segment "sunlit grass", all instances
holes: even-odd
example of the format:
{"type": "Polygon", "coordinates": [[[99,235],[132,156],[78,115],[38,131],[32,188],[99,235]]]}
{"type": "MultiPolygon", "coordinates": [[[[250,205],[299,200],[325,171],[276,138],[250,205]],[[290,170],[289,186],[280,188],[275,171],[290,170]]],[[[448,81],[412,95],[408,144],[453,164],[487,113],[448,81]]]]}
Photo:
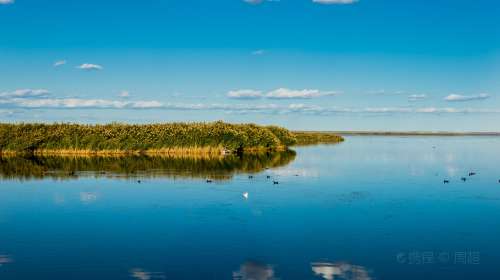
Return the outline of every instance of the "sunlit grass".
{"type": "Polygon", "coordinates": [[[102,125],[88,125],[63,123],[47,124],[34,123],[8,124],[0,124],[0,156],[8,156],[26,154],[31,154],[43,156],[105,156],[128,155],[164,155],[184,157],[196,157],[201,155],[220,156],[238,152],[257,153],[269,151],[283,151],[294,145],[308,145],[324,143],[337,143],[345,140],[340,136],[332,133],[314,132],[291,132],[287,129],[275,126],[261,126],[253,124],[231,124],[218,121],[211,123],[167,123],[136,125],[115,123],[102,125]]]}
{"type": "Polygon", "coordinates": [[[103,125],[88,125],[59,123],[53,124],[0,124],[0,152],[5,155],[10,154],[28,153],[44,155],[59,155],[74,154],[78,155],[95,154],[111,155],[116,154],[185,154],[189,155],[204,154],[220,154],[238,151],[266,151],[283,150],[295,143],[295,136],[286,129],[274,126],[261,126],[253,124],[230,124],[222,122],[212,123],[171,123],[136,125],[114,123],[103,125]]]}
{"type": "Polygon", "coordinates": [[[301,146],[299,145],[304,145],[327,144],[334,144],[339,143],[344,141],[344,138],[341,136],[333,133],[327,132],[314,132],[298,131],[293,132],[296,139],[296,145],[301,146]]]}

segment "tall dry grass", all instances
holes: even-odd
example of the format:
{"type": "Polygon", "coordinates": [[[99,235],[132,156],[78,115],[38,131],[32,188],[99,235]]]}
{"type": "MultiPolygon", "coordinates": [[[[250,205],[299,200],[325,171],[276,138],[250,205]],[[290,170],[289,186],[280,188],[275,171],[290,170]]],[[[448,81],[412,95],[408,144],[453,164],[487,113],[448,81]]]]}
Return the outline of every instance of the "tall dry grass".
{"type": "Polygon", "coordinates": [[[0,124],[0,153],[4,154],[15,153],[27,153],[59,155],[72,154],[141,154],[145,153],[168,154],[220,154],[226,151],[244,150],[249,151],[278,150],[283,149],[295,143],[295,136],[286,129],[273,126],[261,126],[253,124],[231,124],[218,121],[211,123],[171,123],[149,124],[144,125],[115,123],[102,125],[90,125],[59,123],[51,124],[32,123],[10,124],[0,124]]]}

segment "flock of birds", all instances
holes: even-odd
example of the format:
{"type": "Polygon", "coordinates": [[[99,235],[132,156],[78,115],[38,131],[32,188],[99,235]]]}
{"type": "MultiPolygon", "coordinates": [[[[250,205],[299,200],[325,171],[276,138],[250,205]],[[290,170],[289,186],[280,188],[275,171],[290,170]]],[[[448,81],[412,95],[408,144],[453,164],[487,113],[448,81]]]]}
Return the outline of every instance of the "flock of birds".
{"type": "MultiPolygon", "coordinates": [[[[245,192],[241,195],[246,199],[250,198],[249,197],[249,193],[247,192],[245,192]]],[[[273,180],[272,179],[273,185],[278,185],[279,183],[279,181],[273,180]]],[[[213,180],[211,179],[206,179],[206,183],[213,183],[213,180]]],[[[266,179],[270,180],[272,176],[268,175],[267,174],[266,179]]],[[[253,175],[249,175],[248,178],[249,179],[253,179],[254,177],[253,175]]],[[[297,174],[296,176],[298,176],[297,174]]]]}
{"type": "MultiPolygon", "coordinates": [[[[246,199],[250,198],[249,197],[249,193],[247,192],[245,192],[241,195],[246,199]]],[[[468,177],[471,177],[477,175],[477,173],[475,172],[469,172],[468,175],[468,177]]],[[[449,184],[450,182],[450,180],[448,179],[444,179],[443,182],[445,184],[449,184]]],[[[461,176],[461,181],[465,182],[467,181],[467,177],[462,177],[461,176]]],[[[206,179],[206,183],[213,183],[213,180],[211,179],[206,179]]],[[[278,185],[279,183],[279,181],[274,180],[272,181],[274,185],[278,185]]],[[[254,177],[253,175],[249,175],[248,178],[249,179],[253,179],[254,177]]],[[[268,180],[272,178],[270,177],[272,176],[268,175],[266,177],[268,180]]],[[[141,180],[138,180],[137,183],[141,184],[141,180]]],[[[500,179],[499,178],[498,183],[500,183],[500,179]]],[[[297,174],[296,176],[298,176],[297,174]]]]}
{"type": "MultiPolygon", "coordinates": [[[[469,172],[468,175],[468,177],[474,176],[478,174],[475,172],[469,172]]],[[[448,179],[444,179],[443,183],[445,184],[449,184],[450,182],[450,180],[448,179]]],[[[461,181],[465,182],[467,181],[467,177],[461,177],[461,181]]],[[[499,178],[498,183],[500,183],[500,179],[499,178]]]]}
{"type": "MultiPolygon", "coordinates": [[[[247,192],[245,192],[241,195],[246,199],[250,198],[249,197],[249,193],[247,192]]],[[[213,183],[213,180],[211,179],[206,179],[206,183],[213,183]]],[[[273,185],[278,185],[279,183],[279,181],[273,180],[273,185]]],[[[248,177],[249,179],[253,179],[254,177],[253,175],[249,175],[248,177]]],[[[137,180],[137,183],[140,184],[143,182],[141,180],[137,180]]],[[[266,177],[268,180],[272,178],[270,177],[272,176],[268,175],[266,177]]],[[[297,174],[296,176],[298,176],[297,174]]]]}

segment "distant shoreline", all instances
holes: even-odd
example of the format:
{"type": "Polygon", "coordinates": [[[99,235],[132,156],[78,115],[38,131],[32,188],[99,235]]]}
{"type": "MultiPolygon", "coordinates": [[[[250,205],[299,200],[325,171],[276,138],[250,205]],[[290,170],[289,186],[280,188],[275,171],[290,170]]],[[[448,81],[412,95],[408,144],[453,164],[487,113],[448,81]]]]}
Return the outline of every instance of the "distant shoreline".
{"type": "MultiPolygon", "coordinates": [[[[423,131],[401,131],[403,132],[395,131],[320,131],[323,133],[332,133],[344,136],[500,136],[500,132],[451,132],[441,131],[437,132],[423,131]]],[[[313,131],[316,132],[321,132],[319,131],[313,131]]]]}

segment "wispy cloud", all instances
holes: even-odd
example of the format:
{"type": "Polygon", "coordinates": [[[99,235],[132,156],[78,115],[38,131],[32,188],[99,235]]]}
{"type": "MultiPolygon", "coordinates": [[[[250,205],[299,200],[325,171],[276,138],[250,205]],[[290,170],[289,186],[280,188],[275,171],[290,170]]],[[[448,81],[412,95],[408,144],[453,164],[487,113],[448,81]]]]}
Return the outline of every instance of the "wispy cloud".
{"type": "MultiPolygon", "coordinates": [[[[4,115],[17,110],[30,109],[60,109],[64,110],[83,109],[141,110],[151,109],[160,110],[201,111],[217,111],[235,114],[249,114],[253,113],[266,114],[302,114],[319,116],[341,114],[500,114],[500,108],[464,108],[442,107],[365,107],[364,108],[327,106],[298,103],[288,104],[278,104],[268,103],[264,104],[244,103],[237,104],[229,103],[173,103],[154,100],[130,100],[126,98],[109,99],[91,98],[59,98],[51,96],[48,90],[42,89],[22,89],[13,91],[0,93],[0,108],[4,115]]],[[[259,91],[247,90],[231,91],[232,98],[265,98],[274,91],[264,94],[259,91]]],[[[313,90],[302,90],[294,92],[290,95],[280,93],[276,96],[287,98],[297,98],[302,99],[329,93],[313,90]]]]}
{"type": "Polygon", "coordinates": [[[21,108],[31,108],[64,109],[86,109],[90,108],[101,109],[149,109],[160,108],[164,107],[162,103],[157,101],[122,101],[118,100],[96,99],[66,98],[48,98],[46,99],[17,99],[11,100],[11,103],[21,108]]]}
{"type": "Polygon", "coordinates": [[[16,1],[12,0],[0,0],[0,5],[11,4],[12,4],[16,1]]]}
{"type": "Polygon", "coordinates": [[[126,98],[130,97],[130,92],[126,90],[122,90],[118,96],[122,98],[126,98]]]}
{"type": "Polygon", "coordinates": [[[330,92],[325,92],[315,89],[311,89],[295,90],[284,88],[280,88],[275,90],[274,90],[267,93],[265,97],[272,99],[309,99],[317,97],[330,96],[336,95],[336,92],[328,91],[330,92]]]}
{"type": "Polygon", "coordinates": [[[256,56],[263,55],[267,52],[265,50],[261,49],[257,50],[251,51],[253,52],[250,54],[254,55],[258,55],[256,56]]]}
{"type": "Polygon", "coordinates": [[[263,95],[261,91],[248,89],[243,89],[239,90],[233,90],[228,92],[227,97],[235,99],[259,99],[263,97],[263,95]]]}
{"type": "Polygon", "coordinates": [[[320,4],[332,5],[337,4],[353,4],[359,1],[357,0],[312,0],[312,2],[320,4]]]}
{"type": "Polygon", "coordinates": [[[500,114],[500,109],[463,108],[441,107],[423,107],[419,108],[405,107],[367,107],[363,108],[341,107],[336,107],[312,105],[298,103],[285,105],[273,104],[222,104],[214,103],[210,104],[204,103],[166,103],[155,100],[142,100],[136,101],[120,100],[98,99],[66,98],[13,98],[11,99],[0,99],[0,107],[12,109],[111,109],[117,110],[122,109],[134,110],[151,109],[165,110],[196,111],[220,111],[229,113],[248,114],[252,113],[273,114],[295,114],[320,115],[351,114],[500,114]]]}
{"type": "Polygon", "coordinates": [[[390,91],[384,89],[381,89],[377,90],[372,90],[367,92],[368,94],[377,95],[387,95],[385,96],[392,95],[400,95],[405,94],[405,91],[402,90],[390,91]]]}
{"type": "Polygon", "coordinates": [[[227,95],[227,97],[235,99],[258,99],[262,98],[275,99],[310,99],[319,97],[332,96],[336,95],[338,92],[330,91],[323,91],[315,89],[308,89],[296,90],[285,88],[280,88],[264,93],[259,90],[244,89],[240,90],[236,90],[230,91],[227,95]]]}
{"type": "Polygon", "coordinates": [[[0,95],[0,99],[3,98],[25,98],[40,97],[44,97],[48,96],[49,92],[48,90],[42,89],[18,89],[13,91],[7,92],[1,92],[0,95]]]}
{"type": "Polygon", "coordinates": [[[64,65],[68,63],[67,62],[66,60],[58,60],[60,61],[56,61],[53,65],[55,67],[59,67],[64,65]]]}
{"type": "Polygon", "coordinates": [[[369,94],[374,95],[384,95],[388,93],[385,89],[380,89],[376,90],[372,90],[366,92],[369,94]]]}
{"type": "Polygon", "coordinates": [[[490,98],[490,94],[486,94],[482,93],[484,94],[472,95],[466,95],[452,94],[445,97],[444,100],[450,102],[461,102],[478,100],[482,100],[490,98]]]}
{"type": "Polygon", "coordinates": [[[101,70],[104,68],[101,65],[86,63],[83,64],[77,67],[78,69],[90,71],[95,70],[101,70]]]}
{"type": "Polygon", "coordinates": [[[263,0],[243,0],[244,2],[255,5],[258,4],[260,4],[265,1],[263,0]]]}
{"type": "Polygon", "coordinates": [[[427,98],[427,95],[425,94],[413,94],[408,96],[408,101],[413,102],[419,101],[423,100],[427,98]]]}
{"type": "Polygon", "coordinates": [[[15,113],[15,111],[9,110],[4,110],[0,109],[0,117],[12,117],[15,113]]]}

